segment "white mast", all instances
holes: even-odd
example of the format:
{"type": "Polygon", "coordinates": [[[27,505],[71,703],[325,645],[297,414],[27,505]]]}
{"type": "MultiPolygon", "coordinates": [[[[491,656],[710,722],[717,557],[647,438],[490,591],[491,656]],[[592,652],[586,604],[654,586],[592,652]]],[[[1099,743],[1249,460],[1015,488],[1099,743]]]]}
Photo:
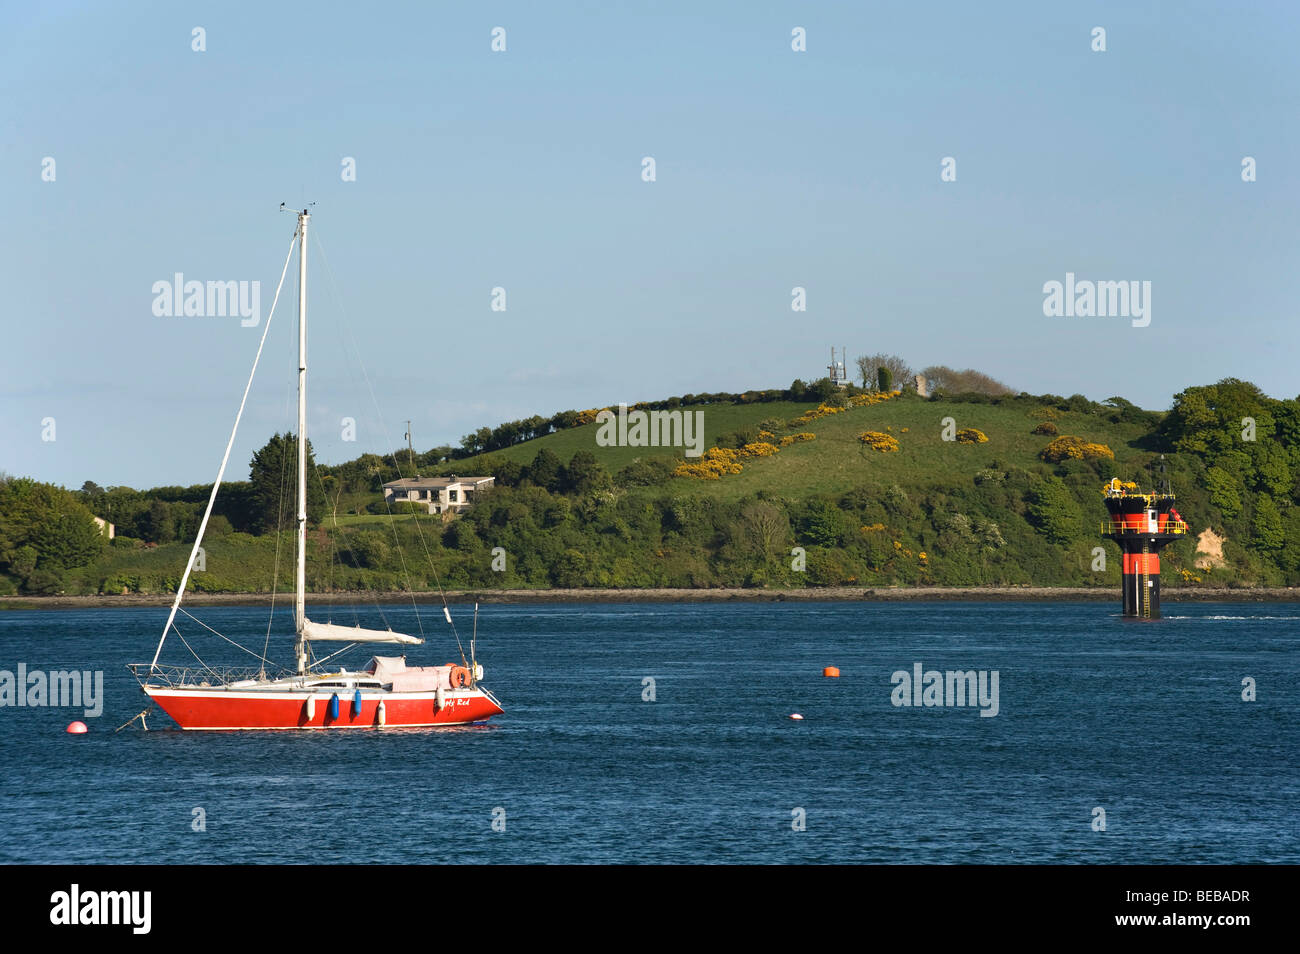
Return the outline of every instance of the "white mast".
{"type": "Polygon", "coordinates": [[[297,536],[295,598],[296,646],[298,674],[306,673],[305,614],[305,587],[306,509],[306,434],[307,336],[306,327],[307,279],[306,236],[310,215],[305,209],[299,215],[299,335],[297,453],[297,536]]]}

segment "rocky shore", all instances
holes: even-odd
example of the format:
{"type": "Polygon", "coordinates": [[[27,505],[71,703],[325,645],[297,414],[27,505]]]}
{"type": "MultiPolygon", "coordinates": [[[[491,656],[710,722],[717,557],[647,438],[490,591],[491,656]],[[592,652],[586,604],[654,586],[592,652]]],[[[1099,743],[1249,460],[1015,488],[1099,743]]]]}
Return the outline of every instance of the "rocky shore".
{"type": "MultiPolygon", "coordinates": [[[[769,602],[862,601],[1118,601],[1120,592],[1114,587],[1066,587],[992,586],[988,587],[838,587],[787,589],[569,589],[446,591],[448,602],[516,603],[769,602]]],[[[32,609],[170,606],[174,594],[132,594],[81,596],[0,596],[0,609],[32,609]]],[[[1162,602],[1255,602],[1300,601],[1300,588],[1168,587],[1162,589],[1162,602]]],[[[416,593],[364,592],[309,594],[309,602],[381,602],[385,603],[438,602],[437,591],[416,593]]],[[[272,594],[219,594],[189,593],[185,605],[266,605],[272,594]]],[[[278,594],[277,601],[292,601],[292,594],[278,594]]]]}

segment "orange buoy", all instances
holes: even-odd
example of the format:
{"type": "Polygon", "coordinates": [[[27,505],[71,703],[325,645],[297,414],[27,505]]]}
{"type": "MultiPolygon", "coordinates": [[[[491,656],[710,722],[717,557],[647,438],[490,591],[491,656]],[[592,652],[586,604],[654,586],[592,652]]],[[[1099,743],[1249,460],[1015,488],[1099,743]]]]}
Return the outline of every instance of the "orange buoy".
{"type": "Polygon", "coordinates": [[[84,722],[80,721],[74,721],[67,726],[65,731],[70,734],[83,734],[88,732],[88,728],[84,722]]]}
{"type": "Polygon", "coordinates": [[[794,713],[789,716],[789,719],[794,720],[803,720],[804,718],[800,713],[794,713]]]}
{"type": "Polygon", "coordinates": [[[832,667],[825,667],[823,671],[823,676],[830,678],[838,678],[840,675],[840,670],[836,667],[830,666],[832,667]]]}

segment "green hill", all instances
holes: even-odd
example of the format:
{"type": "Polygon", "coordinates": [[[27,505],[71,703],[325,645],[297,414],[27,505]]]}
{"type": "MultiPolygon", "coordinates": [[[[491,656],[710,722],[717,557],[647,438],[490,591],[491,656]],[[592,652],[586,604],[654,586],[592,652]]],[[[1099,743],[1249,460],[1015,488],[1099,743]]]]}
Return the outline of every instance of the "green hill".
{"type": "MultiPolygon", "coordinates": [[[[854,408],[780,433],[812,432],[817,439],[784,447],[779,454],[744,465],[743,472],[714,481],[678,481],[692,492],[730,501],[765,491],[791,500],[846,492],[864,483],[898,484],[916,493],[950,483],[958,476],[971,480],[995,460],[1006,466],[1033,469],[1041,465],[1038,455],[1051,438],[1030,433],[1040,421],[1027,414],[1042,405],[995,405],[900,398],[871,407],[854,408]],[[890,429],[900,442],[898,453],[880,453],[863,448],[857,437],[862,431],[890,429]],[[971,445],[942,440],[943,419],[953,417],[956,428],[976,427],[989,437],[988,444],[971,445]]],[[[471,457],[438,467],[437,473],[490,473],[501,459],[527,464],[544,449],[567,461],[578,451],[590,451],[611,475],[639,459],[661,457],[685,460],[680,448],[597,446],[594,422],[498,451],[471,457]]],[[[1135,476],[1151,461],[1151,453],[1136,446],[1147,430],[1137,423],[1112,422],[1096,414],[1063,411],[1053,420],[1062,434],[1075,434],[1110,445],[1116,456],[1114,471],[1125,478],[1135,476]]],[[[782,404],[719,407],[693,406],[687,410],[704,412],[706,447],[716,446],[720,436],[749,429],[756,435],[762,421],[776,416],[788,421],[817,406],[818,402],[782,404]]]]}
{"type": "MultiPolygon", "coordinates": [[[[703,413],[705,458],[687,458],[681,447],[602,446],[594,410],[531,419],[468,435],[461,451],[444,448],[419,455],[414,468],[424,474],[492,474],[498,483],[461,518],[385,513],[379,485],[409,469],[405,453],[314,468],[322,518],[310,537],[309,586],[315,590],[430,588],[653,587],[1032,584],[1117,586],[1118,549],[1099,538],[1102,481],[1115,476],[1151,487],[1161,466],[1196,534],[1209,528],[1221,542],[1222,560],[1208,567],[1194,537],[1169,547],[1162,564],[1166,584],[1234,586],[1300,584],[1300,403],[1270,398],[1249,383],[1228,379],[1177,394],[1170,412],[1146,412],[1117,397],[1102,403],[1047,395],[871,396],[860,390],[821,391],[837,409],[777,391],[671,400],[642,408],[703,413]],[[1075,456],[1046,460],[1043,452],[1058,435],[1077,438],[1075,456]],[[716,480],[686,475],[712,459],[716,480]],[[982,443],[948,439],[969,429],[987,437],[982,443]],[[1096,570],[1099,546],[1109,559],[1096,570]],[[472,448],[505,444],[485,454],[472,448]]],[[[0,592],[167,592],[180,577],[207,490],[201,486],[140,492],[89,485],[77,494],[52,488],[38,507],[23,481],[0,482],[0,592]],[[55,548],[40,507],[62,514],[60,526],[82,525],[89,511],[116,521],[124,537],[96,549],[81,538],[55,548]]],[[[269,589],[279,545],[279,589],[289,587],[290,538],[259,528],[257,473],[251,483],[233,486],[205,538],[205,569],[193,578],[198,590],[256,592],[269,589]]]]}

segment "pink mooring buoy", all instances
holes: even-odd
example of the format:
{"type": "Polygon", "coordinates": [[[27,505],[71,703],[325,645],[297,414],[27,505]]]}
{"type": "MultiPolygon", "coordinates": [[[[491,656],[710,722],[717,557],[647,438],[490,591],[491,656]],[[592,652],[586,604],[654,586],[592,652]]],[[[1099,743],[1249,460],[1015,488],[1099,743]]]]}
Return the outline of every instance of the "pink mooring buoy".
{"type": "Polygon", "coordinates": [[[88,732],[88,728],[84,722],[80,721],[72,721],[67,727],[65,731],[70,734],[84,734],[88,732]]]}

